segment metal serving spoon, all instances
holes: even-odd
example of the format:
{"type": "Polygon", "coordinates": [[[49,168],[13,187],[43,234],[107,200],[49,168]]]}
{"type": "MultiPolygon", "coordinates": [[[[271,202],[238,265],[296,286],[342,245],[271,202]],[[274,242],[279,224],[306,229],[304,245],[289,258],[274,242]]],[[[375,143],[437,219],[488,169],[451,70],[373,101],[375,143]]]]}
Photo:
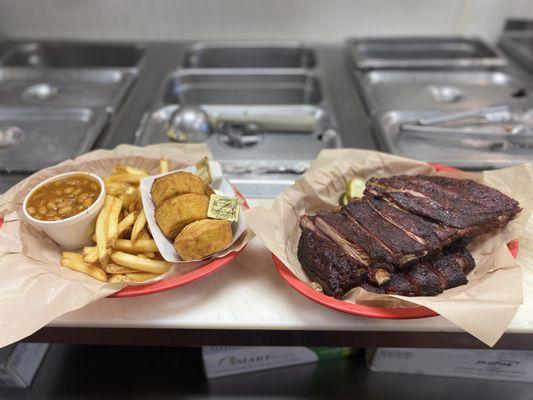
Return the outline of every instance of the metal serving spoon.
{"type": "Polygon", "coordinates": [[[206,112],[199,107],[185,106],[176,109],[169,119],[166,134],[171,140],[179,142],[204,142],[206,141],[211,130],[208,116],[206,112]]]}

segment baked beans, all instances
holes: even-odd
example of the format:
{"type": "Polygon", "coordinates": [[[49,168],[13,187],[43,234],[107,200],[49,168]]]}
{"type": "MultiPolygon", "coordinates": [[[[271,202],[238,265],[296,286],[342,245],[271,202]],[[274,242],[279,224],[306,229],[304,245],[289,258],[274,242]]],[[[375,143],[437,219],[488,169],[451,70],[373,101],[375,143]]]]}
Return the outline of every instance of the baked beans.
{"type": "Polygon", "coordinates": [[[97,199],[101,191],[100,184],[89,176],[84,174],[73,175],[49,182],[34,191],[26,204],[26,211],[34,218],[45,221],[53,221],[65,219],[73,216],[89,208],[97,199]]]}

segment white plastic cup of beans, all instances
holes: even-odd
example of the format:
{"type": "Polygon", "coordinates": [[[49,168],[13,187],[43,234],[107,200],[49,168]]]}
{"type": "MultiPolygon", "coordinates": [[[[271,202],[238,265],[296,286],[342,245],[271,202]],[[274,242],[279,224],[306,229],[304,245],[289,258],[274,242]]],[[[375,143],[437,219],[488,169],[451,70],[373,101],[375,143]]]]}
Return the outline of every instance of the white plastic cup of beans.
{"type": "Polygon", "coordinates": [[[68,172],[47,179],[36,186],[26,195],[22,207],[24,219],[36,229],[47,234],[64,249],[78,249],[90,243],[98,215],[103,206],[106,194],[105,185],[102,179],[97,175],[86,172],[68,172]]]}

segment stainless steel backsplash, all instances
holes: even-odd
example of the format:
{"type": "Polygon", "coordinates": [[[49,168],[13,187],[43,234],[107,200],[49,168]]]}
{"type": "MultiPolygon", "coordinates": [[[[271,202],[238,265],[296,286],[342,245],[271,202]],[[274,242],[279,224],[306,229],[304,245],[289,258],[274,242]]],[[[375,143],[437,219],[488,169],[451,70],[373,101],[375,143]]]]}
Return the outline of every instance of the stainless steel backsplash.
{"type": "Polygon", "coordinates": [[[158,40],[247,38],[252,39],[271,39],[292,38],[325,42],[338,41],[352,35],[451,34],[472,34],[479,35],[490,41],[497,37],[507,17],[533,18],[533,8],[531,0],[338,0],[321,1],[301,0],[55,0],[0,0],[0,36],[19,38],[33,38],[95,40],[158,40]]]}

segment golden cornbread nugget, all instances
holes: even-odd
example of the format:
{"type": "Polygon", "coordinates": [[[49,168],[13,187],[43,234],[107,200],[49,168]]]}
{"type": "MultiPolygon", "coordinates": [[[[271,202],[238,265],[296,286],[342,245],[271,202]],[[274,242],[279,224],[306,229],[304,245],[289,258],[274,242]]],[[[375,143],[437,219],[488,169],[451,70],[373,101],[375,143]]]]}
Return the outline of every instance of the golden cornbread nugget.
{"type": "Polygon", "coordinates": [[[168,238],[173,240],[180,231],[187,225],[195,221],[207,218],[207,213],[209,202],[209,196],[202,194],[194,194],[185,194],[174,197],[165,201],[156,208],[155,213],[155,218],[162,231],[168,238]]]}
{"type": "Polygon", "coordinates": [[[185,227],[176,238],[174,244],[177,251],[183,260],[198,260],[213,254],[227,247],[232,241],[232,232],[231,223],[223,220],[209,219],[205,219],[191,223],[185,227]]]}
{"type": "Polygon", "coordinates": [[[199,194],[205,194],[208,186],[200,177],[192,173],[184,171],[183,170],[154,179],[150,193],[155,206],[157,207],[165,201],[176,196],[190,193],[199,194]]]}

